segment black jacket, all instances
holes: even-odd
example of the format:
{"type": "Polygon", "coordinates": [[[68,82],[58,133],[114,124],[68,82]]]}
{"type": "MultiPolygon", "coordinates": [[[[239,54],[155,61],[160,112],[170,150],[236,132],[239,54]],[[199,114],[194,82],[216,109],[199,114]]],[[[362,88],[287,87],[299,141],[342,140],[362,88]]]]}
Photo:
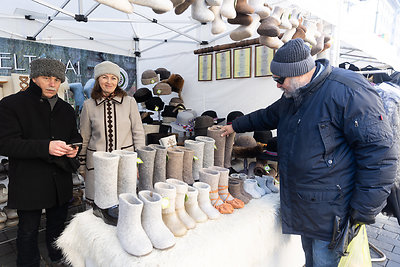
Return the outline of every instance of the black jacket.
{"type": "Polygon", "coordinates": [[[300,95],[294,98],[283,97],[265,109],[259,110],[234,120],[232,125],[235,131],[240,132],[259,130],[270,130],[278,128],[278,156],[280,175],[280,196],[283,233],[298,234],[313,238],[330,241],[336,216],[340,217],[342,227],[350,214],[357,220],[368,223],[373,223],[375,217],[385,205],[396,173],[397,148],[393,146],[393,135],[379,96],[364,77],[351,71],[331,67],[327,60],[316,61],[323,67],[322,73],[304,87],[299,89],[300,95]]]}
{"type": "Polygon", "coordinates": [[[48,208],[66,203],[72,198],[72,169],[68,170],[70,165],[69,160],[66,156],[62,157],[57,157],[49,155],[49,144],[51,140],[60,140],[70,143],[83,141],[78,132],[74,110],[69,104],[59,98],[52,111],[48,101],[41,98],[41,89],[31,80],[28,90],[3,98],[0,102],[0,155],[9,156],[9,172],[8,207],[26,210],[48,208]]]}

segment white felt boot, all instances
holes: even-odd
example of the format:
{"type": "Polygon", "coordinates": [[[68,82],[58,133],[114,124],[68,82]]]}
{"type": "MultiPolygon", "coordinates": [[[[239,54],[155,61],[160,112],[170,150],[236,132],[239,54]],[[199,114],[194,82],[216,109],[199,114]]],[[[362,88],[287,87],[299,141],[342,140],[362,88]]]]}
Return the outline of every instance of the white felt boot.
{"type": "Polygon", "coordinates": [[[222,0],[206,0],[206,4],[210,6],[221,6],[222,4],[222,0]]]}
{"type": "MultiPolygon", "coordinates": [[[[221,13],[221,7],[219,6],[212,6],[208,9],[212,11],[214,15],[214,19],[212,23],[212,27],[211,30],[212,34],[219,34],[225,31],[226,29],[226,23],[222,20],[221,13]]],[[[197,136],[196,139],[197,141],[197,136]]]]}
{"type": "Polygon", "coordinates": [[[102,209],[107,209],[114,206],[118,204],[118,196],[117,192],[118,178],[118,166],[120,157],[118,155],[107,152],[102,152],[98,151],[93,153],[93,160],[94,170],[95,184],[94,201],[97,206],[102,209]]]}
{"type": "Polygon", "coordinates": [[[236,16],[235,4],[235,0],[223,0],[221,8],[221,15],[225,17],[230,19],[234,19],[236,16]]]}
{"type": "Polygon", "coordinates": [[[201,210],[198,204],[198,193],[199,195],[198,189],[197,189],[192,186],[188,186],[187,199],[187,201],[185,201],[185,207],[186,211],[197,223],[201,223],[206,221],[208,220],[208,216],[201,210]]]}
{"type": "Polygon", "coordinates": [[[259,24],[260,19],[259,15],[255,14],[251,14],[250,16],[252,16],[253,20],[251,24],[248,26],[244,26],[242,25],[237,28],[231,32],[230,37],[231,39],[235,41],[239,41],[250,37],[255,33],[260,24],[260,22],[259,24]]]}
{"type": "Polygon", "coordinates": [[[280,28],[285,29],[291,29],[292,27],[292,25],[290,21],[289,20],[289,16],[292,10],[288,8],[285,8],[283,12],[281,18],[281,24],[279,26],[280,28]]]}
{"type": "Polygon", "coordinates": [[[265,194],[268,194],[272,192],[266,185],[267,179],[266,177],[262,176],[263,177],[257,176],[255,176],[255,178],[257,182],[258,186],[264,190],[265,194]]]}
{"type": "Polygon", "coordinates": [[[297,28],[299,25],[299,16],[300,12],[297,9],[293,9],[289,20],[292,25],[292,28],[297,28]]]}
{"type": "Polygon", "coordinates": [[[277,186],[276,187],[274,183],[274,179],[273,177],[264,175],[263,177],[267,178],[266,179],[266,185],[273,193],[277,193],[279,192],[279,188],[277,186]]]}
{"type": "Polygon", "coordinates": [[[282,42],[285,43],[291,40],[293,36],[296,31],[296,28],[292,28],[287,30],[286,30],[281,39],[282,42]]]}
{"type": "Polygon", "coordinates": [[[257,191],[256,187],[258,187],[257,182],[256,180],[252,179],[247,179],[245,180],[243,185],[245,192],[249,193],[253,198],[260,198],[261,196],[261,194],[257,191]]]}
{"type": "Polygon", "coordinates": [[[164,208],[162,210],[162,218],[165,224],[172,233],[176,236],[183,236],[187,233],[187,229],[183,223],[179,218],[175,210],[176,191],[176,187],[174,185],[163,182],[159,182],[154,185],[155,191],[160,194],[166,203],[164,208]]]}
{"type": "Polygon", "coordinates": [[[257,13],[260,17],[260,19],[263,19],[269,16],[270,16],[271,12],[270,8],[264,5],[265,0],[249,0],[248,3],[248,4],[254,8],[256,15],[257,13]]]}
{"type": "Polygon", "coordinates": [[[186,212],[184,203],[185,201],[185,197],[187,193],[188,189],[188,185],[182,181],[175,179],[171,178],[166,180],[166,182],[175,186],[176,188],[176,192],[175,209],[177,214],[179,218],[183,223],[187,229],[193,229],[196,227],[196,223],[194,219],[186,212]]]}
{"type": "Polygon", "coordinates": [[[131,3],[143,6],[149,7],[158,12],[162,13],[167,12],[173,9],[173,3],[169,0],[129,0],[131,3]]]}
{"type": "Polygon", "coordinates": [[[157,193],[152,192],[148,190],[143,190],[138,193],[139,198],[143,203],[143,208],[141,220],[143,228],[150,240],[154,248],[161,249],[166,249],[171,247],[175,245],[175,238],[172,232],[167,228],[162,219],[162,197],[157,193]]]}
{"type": "Polygon", "coordinates": [[[279,49],[284,44],[278,37],[260,36],[259,39],[260,44],[266,45],[268,47],[272,49],[279,49]]]}
{"type": "Polygon", "coordinates": [[[152,251],[153,247],[151,242],[145,232],[142,226],[141,220],[141,216],[143,207],[143,202],[137,198],[135,194],[126,193],[119,195],[119,216],[117,226],[117,235],[121,245],[126,252],[135,256],[143,256],[148,254],[152,251]]]}
{"type": "Polygon", "coordinates": [[[123,12],[128,13],[132,13],[133,11],[133,7],[131,3],[127,0],[96,0],[97,2],[108,6],[123,12]]]}
{"type": "Polygon", "coordinates": [[[305,41],[309,43],[313,46],[317,45],[316,36],[319,36],[319,34],[317,31],[316,23],[313,21],[309,20],[305,20],[303,25],[307,30],[305,34],[305,41]]]}
{"type": "Polygon", "coordinates": [[[323,50],[324,46],[324,40],[325,36],[323,33],[323,26],[322,22],[317,22],[316,24],[318,34],[319,32],[319,37],[316,38],[316,45],[312,46],[311,51],[311,55],[313,56],[319,53],[323,50]]]}
{"type": "Polygon", "coordinates": [[[207,183],[199,182],[194,182],[193,187],[197,189],[199,193],[198,196],[198,203],[201,210],[207,215],[209,219],[214,220],[220,218],[221,215],[219,211],[213,207],[211,203],[210,196],[211,187],[207,183]]]}
{"type": "Polygon", "coordinates": [[[112,153],[120,156],[119,162],[118,173],[118,185],[117,189],[118,195],[124,193],[131,193],[136,195],[137,175],[137,153],[132,151],[118,150],[114,150],[112,153]]]}
{"type": "Polygon", "coordinates": [[[196,181],[200,180],[199,179],[199,171],[203,168],[203,164],[204,148],[205,144],[206,143],[193,140],[185,140],[184,142],[184,146],[194,151],[194,158],[192,166],[192,171],[193,179],[196,181]]]}
{"type": "Polygon", "coordinates": [[[202,23],[205,23],[210,22],[214,20],[214,16],[213,12],[208,9],[206,4],[205,0],[195,0],[193,4],[191,6],[191,14],[192,18],[202,23]]]}

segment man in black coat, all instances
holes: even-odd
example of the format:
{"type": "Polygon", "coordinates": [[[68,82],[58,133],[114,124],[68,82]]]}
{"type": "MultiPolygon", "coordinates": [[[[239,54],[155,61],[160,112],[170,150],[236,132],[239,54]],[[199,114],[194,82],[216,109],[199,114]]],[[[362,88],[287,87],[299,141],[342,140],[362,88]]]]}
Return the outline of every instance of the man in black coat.
{"type": "Polygon", "coordinates": [[[61,263],[62,256],[61,251],[54,246],[54,242],[63,231],[68,209],[68,203],[72,197],[72,172],[76,171],[77,166],[75,160],[79,148],[70,144],[83,141],[78,131],[74,110],[71,105],[56,96],[61,83],[65,80],[65,65],[58,60],[42,58],[31,62],[31,79],[28,89],[9,96],[0,101],[0,155],[9,156],[9,190],[8,207],[17,209],[19,220],[17,239],[17,266],[40,266],[40,256],[37,241],[42,209],[46,209],[46,241],[50,259],[56,264],[61,263]]]}

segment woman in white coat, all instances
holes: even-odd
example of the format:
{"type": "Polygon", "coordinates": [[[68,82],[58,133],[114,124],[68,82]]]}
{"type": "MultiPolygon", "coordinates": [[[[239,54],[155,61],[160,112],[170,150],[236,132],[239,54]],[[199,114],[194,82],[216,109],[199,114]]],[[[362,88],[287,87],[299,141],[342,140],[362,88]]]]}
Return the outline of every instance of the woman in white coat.
{"type": "Polygon", "coordinates": [[[125,150],[134,151],[138,148],[145,145],[145,137],[137,103],[134,98],[127,95],[125,91],[118,86],[120,75],[120,67],[109,61],[105,61],[96,65],[94,69],[95,84],[91,93],[91,98],[85,101],[82,110],[80,120],[80,129],[83,140],[82,148],[79,157],[81,163],[80,172],[85,178],[85,196],[89,203],[94,200],[94,183],[93,158],[93,153],[97,151],[102,151],[111,152],[114,150],[125,150]]]}

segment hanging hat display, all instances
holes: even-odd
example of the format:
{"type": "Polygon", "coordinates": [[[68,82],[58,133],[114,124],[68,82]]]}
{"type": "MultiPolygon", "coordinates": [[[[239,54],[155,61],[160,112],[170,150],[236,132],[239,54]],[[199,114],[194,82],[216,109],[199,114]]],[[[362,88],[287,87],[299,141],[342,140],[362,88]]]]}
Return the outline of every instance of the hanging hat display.
{"type": "Polygon", "coordinates": [[[150,99],[152,96],[152,95],[151,91],[147,88],[143,87],[144,88],[139,88],[134,94],[133,96],[135,99],[137,103],[141,103],[146,101],[150,99]]]}
{"type": "Polygon", "coordinates": [[[185,132],[192,132],[194,128],[194,121],[195,117],[193,113],[189,111],[186,110],[178,113],[176,121],[171,123],[171,127],[176,130],[178,131],[185,132]]]}
{"type": "Polygon", "coordinates": [[[141,81],[143,85],[154,84],[159,81],[159,79],[157,73],[153,70],[147,70],[143,72],[141,77],[141,81]]]}
{"type": "Polygon", "coordinates": [[[155,71],[160,77],[161,80],[164,80],[169,78],[171,73],[167,69],[163,68],[157,68],[155,71]]]}
{"type": "Polygon", "coordinates": [[[146,101],[145,100],[145,105],[147,109],[155,111],[159,111],[163,110],[165,104],[164,103],[161,99],[160,97],[153,97],[146,101]]]}
{"type": "Polygon", "coordinates": [[[218,118],[216,111],[212,110],[209,110],[204,112],[200,115],[203,116],[209,116],[214,119],[214,124],[218,124],[224,121],[226,119],[224,118],[218,118]]]}

